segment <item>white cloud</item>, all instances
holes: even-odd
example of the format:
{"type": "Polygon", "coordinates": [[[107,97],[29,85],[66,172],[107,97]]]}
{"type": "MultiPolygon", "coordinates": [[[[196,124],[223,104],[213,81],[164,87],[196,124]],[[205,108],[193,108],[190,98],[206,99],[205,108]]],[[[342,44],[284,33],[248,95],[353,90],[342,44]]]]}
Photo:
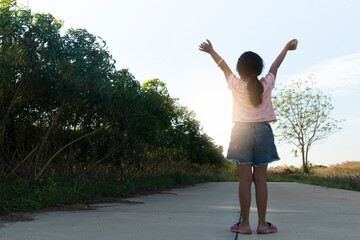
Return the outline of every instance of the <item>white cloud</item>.
{"type": "Polygon", "coordinates": [[[335,95],[346,95],[358,92],[360,92],[360,52],[353,54],[331,59],[320,63],[310,68],[305,70],[299,74],[293,75],[289,78],[292,80],[303,79],[307,79],[308,75],[313,75],[317,87],[321,89],[325,92],[335,95]]]}

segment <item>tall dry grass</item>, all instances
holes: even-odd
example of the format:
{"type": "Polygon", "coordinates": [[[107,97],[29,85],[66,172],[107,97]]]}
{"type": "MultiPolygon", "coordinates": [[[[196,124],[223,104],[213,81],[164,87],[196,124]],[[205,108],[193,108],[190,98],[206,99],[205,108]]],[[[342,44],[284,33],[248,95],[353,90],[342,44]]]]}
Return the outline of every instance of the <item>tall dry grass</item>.
{"type": "Polygon", "coordinates": [[[322,176],[342,175],[355,174],[360,174],[360,161],[347,161],[345,162],[333,165],[328,166],[330,167],[324,168],[316,168],[315,166],[314,170],[313,168],[314,174],[322,176]]]}
{"type": "Polygon", "coordinates": [[[331,165],[329,167],[323,166],[312,166],[310,169],[310,174],[303,173],[302,169],[291,166],[286,165],[274,168],[269,168],[268,180],[278,182],[297,182],[309,184],[319,185],[328,187],[344,189],[351,190],[360,191],[360,161],[347,161],[342,163],[331,165]]]}
{"type": "MultiPolygon", "coordinates": [[[[310,167],[310,173],[316,175],[322,176],[341,175],[355,174],[360,173],[360,161],[347,161],[342,163],[331,165],[328,167],[320,165],[316,166],[310,167]]],[[[289,165],[282,165],[284,166],[273,167],[269,168],[269,172],[274,173],[290,174],[295,173],[302,173],[302,169],[296,167],[292,165],[288,166],[289,165]]]]}

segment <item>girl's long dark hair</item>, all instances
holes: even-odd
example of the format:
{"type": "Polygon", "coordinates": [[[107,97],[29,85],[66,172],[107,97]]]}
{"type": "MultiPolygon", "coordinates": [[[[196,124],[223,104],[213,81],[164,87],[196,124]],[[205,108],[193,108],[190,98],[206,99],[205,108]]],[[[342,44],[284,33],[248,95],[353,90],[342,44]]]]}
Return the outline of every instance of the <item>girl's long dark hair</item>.
{"type": "Polygon", "coordinates": [[[237,70],[241,77],[246,78],[250,78],[247,84],[247,88],[249,93],[250,99],[251,104],[256,107],[262,103],[262,99],[263,87],[259,80],[257,76],[261,74],[264,65],[261,57],[257,54],[253,52],[249,51],[242,54],[238,60],[237,65],[237,70]]]}

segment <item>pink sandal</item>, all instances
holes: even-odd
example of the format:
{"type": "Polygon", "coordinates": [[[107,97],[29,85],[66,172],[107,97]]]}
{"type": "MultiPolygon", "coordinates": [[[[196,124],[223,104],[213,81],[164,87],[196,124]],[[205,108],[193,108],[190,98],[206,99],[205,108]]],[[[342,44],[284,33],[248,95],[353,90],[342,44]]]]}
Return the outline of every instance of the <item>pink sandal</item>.
{"type": "Polygon", "coordinates": [[[265,230],[259,231],[258,229],[257,232],[259,234],[266,234],[273,233],[277,232],[277,227],[269,222],[266,223],[269,225],[269,228],[265,230]]]}
{"type": "Polygon", "coordinates": [[[252,233],[251,229],[247,230],[245,230],[239,229],[239,226],[237,226],[241,223],[239,222],[235,224],[230,228],[231,232],[233,232],[243,234],[250,234],[252,233]]]}

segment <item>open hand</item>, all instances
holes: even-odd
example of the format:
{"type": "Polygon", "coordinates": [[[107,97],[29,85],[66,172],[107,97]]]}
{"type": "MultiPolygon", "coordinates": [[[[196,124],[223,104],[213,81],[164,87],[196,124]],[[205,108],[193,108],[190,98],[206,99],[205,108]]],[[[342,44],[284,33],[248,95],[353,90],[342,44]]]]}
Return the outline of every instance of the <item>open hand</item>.
{"type": "Polygon", "coordinates": [[[294,40],[289,41],[286,46],[287,49],[290,50],[296,50],[298,42],[298,40],[296,39],[292,39],[294,40]]]}
{"type": "Polygon", "coordinates": [[[201,51],[203,51],[209,53],[212,51],[213,51],[213,47],[211,43],[208,39],[205,40],[208,42],[204,42],[200,44],[199,49],[201,51]]]}

